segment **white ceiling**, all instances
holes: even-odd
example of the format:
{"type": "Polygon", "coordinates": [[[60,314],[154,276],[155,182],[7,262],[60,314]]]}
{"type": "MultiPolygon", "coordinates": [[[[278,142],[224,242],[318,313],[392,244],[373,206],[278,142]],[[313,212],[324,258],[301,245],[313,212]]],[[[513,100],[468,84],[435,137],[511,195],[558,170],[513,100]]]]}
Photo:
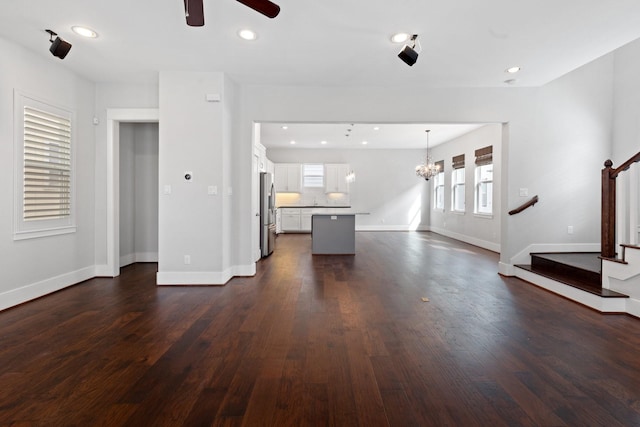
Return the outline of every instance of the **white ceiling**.
{"type": "Polygon", "coordinates": [[[429,128],[429,148],[456,138],[483,126],[483,124],[411,124],[389,123],[384,124],[358,123],[261,123],[261,143],[268,148],[304,148],[327,149],[425,149],[427,145],[427,136],[425,131],[429,128]],[[368,142],[365,146],[362,141],[368,142]],[[296,144],[291,144],[292,139],[296,144]],[[321,143],[326,140],[326,144],[321,143]]]}
{"type": "MultiPolygon", "coordinates": [[[[159,70],[222,71],[240,84],[254,84],[350,87],[354,86],[421,87],[517,87],[542,85],[640,37],[640,0],[541,0],[533,1],[503,0],[321,0],[317,1],[275,0],[281,7],[281,14],[272,21],[234,0],[204,0],[205,26],[200,28],[188,27],[185,22],[183,0],[2,0],[0,19],[0,36],[22,45],[51,62],[68,68],[95,82],[157,82],[159,70]],[[391,43],[390,35],[400,31],[417,34],[422,49],[416,64],[410,68],[396,56],[402,46],[391,43]],[[74,45],[63,62],[49,54],[48,27],[74,45]],[[98,39],[84,39],[70,31],[73,25],[87,25],[99,33],[98,39]],[[249,43],[236,36],[240,28],[250,28],[258,32],[258,39],[249,43]],[[517,75],[508,75],[504,69],[516,65],[523,68],[517,75]],[[509,79],[517,79],[512,85],[504,82],[509,79]]],[[[345,124],[303,126],[290,124],[289,136],[281,135],[277,124],[264,124],[263,143],[267,146],[288,145],[291,139],[299,140],[298,148],[327,140],[329,146],[354,147],[367,139],[372,147],[417,147],[426,142],[423,129],[431,127],[431,146],[452,138],[449,132],[466,133],[472,128],[422,124],[399,128],[386,123],[378,132],[368,131],[372,126],[357,123],[351,137],[344,138],[345,124]]]]}
{"type": "Polygon", "coordinates": [[[640,37],[640,0],[544,0],[530,1],[506,0],[457,0],[445,1],[423,0],[276,0],[283,10],[273,21],[233,0],[204,0],[205,26],[198,29],[185,25],[183,0],[3,0],[0,18],[0,36],[18,42],[54,63],[62,64],[94,81],[157,81],[158,70],[223,71],[242,84],[308,85],[313,86],[395,86],[463,87],[504,86],[509,77],[503,70],[517,64],[523,69],[516,77],[515,86],[534,86],[546,83],[620,46],[640,37]],[[422,50],[416,64],[411,68],[396,57],[401,46],[390,43],[389,35],[399,31],[419,34],[422,50]],[[63,62],[48,53],[49,42],[44,28],[51,28],[74,46],[63,62]],[[70,27],[78,24],[92,27],[100,34],[96,40],[83,39],[71,32],[70,27]],[[243,41],[236,34],[239,28],[249,27],[258,32],[259,38],[252,42],[243,41]]]}

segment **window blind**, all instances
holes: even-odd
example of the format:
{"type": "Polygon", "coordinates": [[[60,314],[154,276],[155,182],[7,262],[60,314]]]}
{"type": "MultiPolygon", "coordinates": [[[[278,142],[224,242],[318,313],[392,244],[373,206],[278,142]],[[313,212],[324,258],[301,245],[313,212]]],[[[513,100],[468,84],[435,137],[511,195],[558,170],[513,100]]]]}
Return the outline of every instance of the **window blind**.
{"type": "Polygon", "coordinates": [[[303,183],[304,187],[324,187],[324,164],[303,164],[303,183]]]}
{"type": "Polygon", "coordinates": [[[486,147],[475,150],[475,158],[476,156],[475,164],[478,165],[484,165],[493,163],[492,158],[492,146],[487,146],[489,147],[486,147]]]}
{"type": "Polygon", "coordinates": [[[465,167],[465,156],[463,153],[462,155],[454,156],[452,159],[452,165],[453,169],[460,169],[465,167]]]}
{"type": "Polygon", "coordinates": [[[71,120],[33,108],[24,106],[24,123],[23,216],[23,220],[34,220],[55,219],[67,217],[71,214],[71,120]]]}

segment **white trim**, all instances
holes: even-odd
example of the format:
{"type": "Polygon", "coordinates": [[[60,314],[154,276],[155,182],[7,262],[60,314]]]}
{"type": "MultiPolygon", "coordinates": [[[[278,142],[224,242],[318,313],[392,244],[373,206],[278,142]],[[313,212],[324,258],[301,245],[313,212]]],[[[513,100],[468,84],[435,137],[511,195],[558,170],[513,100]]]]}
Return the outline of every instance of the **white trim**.
{"type": "Polygon", "coordinates": [[[603,313],[623,313],[627,312],[627,302],[628,298],[603,298],[574,287],[567,285],[520,268],[516,268],[516,277],[520,278],[532,284],[550,291],[603,313]]]}
{"type": "Polygon", "coordinates": [[[237,265],[220,272],[194,272],[190,271],[178,272],[158,272],[156,276],[156,281],[157,285],[190,286],[199,285],[197,286],[216,285],[224,285],[235,276],[242,276],[246,277],[255,275],[256,271],[256,263],[248,265],[237,265]]]}
{"type": "Polygon", "coordinates": [[[157,285],[181,285],[185,286],[200,285],[225,285],[232,277],[230,269],[225,271],[221,272],[158,272],[156,276],[156,281],[157,285]]]}
{"type": "Polygon", "coordinates": [[[355,231],[430,231],[428,226],[421,225],[416,229],[409,225],[356,225],[355,231]]]}
{"type": "Polygon", "coordinates": [[[240,265],[232,266],[232,271],[233,277],[250,277],[255,276],[256,272],[256,263],[251,263],[253,264],[245,265],[240,265]]]}
{"type": "Polygon", "coordinates": [[[627,313],[636,317],[640,318],[640,300],[632,298],[628,298],[626,304],[626,313],[627,313]]]}
{"type": "Polygon", "coordinates": [[[499,262],[498,267],[498,273],[503,276],[515,276],[516,274],[515,272],[516,268],[514,265],[505,263],[503,262],[499,262]]]}
{"type": "Polygon", "coordinates": [[[147,253],[136,253],[125,255],[120,255],[120,268],[134,263],[142,262],[140,263],[154,262],[158,262],[158,252],[149,252],[147,253]]]}
{"type": "Polygon", "coordinates": [[[76,232],[77,228],[76,226],[69,226],[67,227],[63,227],[31,231],[27,231],[15,232],[13,238],[14,241],[24,240],[43,237],[52,236],[58,235],[71,234],[76,232]]]}
{"type": "Polygon", "coordinates": [[[156,252],[138,252],[136,253],[135,254],[135,262],[145,263],[158,262],[158,253],[156,252]]]}
{"type": "Polygon", "coordinates": [[[106,125],[107,135],[107,204],[106,208],[107,220],[107,234],[106,238],[107,248],[107,261],[105,273],[107,277],[115,277],[119,275],[120,267],[115,261],[120,259],[119,250],[119,123],[159,123],[159,109],[153,109],[107,109],[107,121],[106,125]]]}
{"type": "Polygon", "coordinates": [[[99,265],[95,265],[95,277],[113,277],[109,274],[111,274],[111,270],[109,268],[106,264],[101,264],[99,265]]]}
{"type": "Polygon", "coordinates": [[[501,247],[500,243],[493,242],[449,231],[450,230],[443,229],[436,227],[431,227],[431,231],[444,236],[448,237],[479,247],[498,253],[500,253],[501,247]]]}
{"type": "Polygon", "coordinates": [[[129,254],[127,255],[120,255],[119,267],[121,268],[129,265],[135,263],[135,254],[129,254]]]}
{"type": "Polygon", "coordinates": [[[76,170],[77,134],[76,111],[68,107],[23,92],[14,88],[13,95],[13,146],[14,178],[13,237],[15,241],[74,233],[76,232],[76,214],[77,210],[76,189],[76,170]],[[69,120],[71,133],[70,142],[70,198],[71,202],[69,215],[62,218],[52,219],[45,219],[34,221],[24,220],[23,216],[24,198],[23,188],[24,178],[24,168],[25,124],[24,111],[25,107],[32,108],[63,119],[69,120]]]}
{"type": "Polygon", "coordinates": [[[10,290],[0,294],[0,311],[46,295],[95,277],[96,275],[95,267],[92,266],[50,278],[15,289],[10,290]]]}

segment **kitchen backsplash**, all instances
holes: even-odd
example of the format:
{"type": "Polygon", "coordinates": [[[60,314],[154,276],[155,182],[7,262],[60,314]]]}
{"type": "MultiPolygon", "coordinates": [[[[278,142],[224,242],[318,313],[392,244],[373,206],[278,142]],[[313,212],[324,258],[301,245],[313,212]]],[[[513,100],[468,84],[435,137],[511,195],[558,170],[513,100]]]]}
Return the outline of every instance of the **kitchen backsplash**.
{"type": "Polygon", "coordinates": [[[323,189],[316,189],[304,188],[302,193],[277,193],[276,198],[276,207],[285,206],[350,206],[350,201],[349,194],[341,193],[325,193],[323,189]]]}

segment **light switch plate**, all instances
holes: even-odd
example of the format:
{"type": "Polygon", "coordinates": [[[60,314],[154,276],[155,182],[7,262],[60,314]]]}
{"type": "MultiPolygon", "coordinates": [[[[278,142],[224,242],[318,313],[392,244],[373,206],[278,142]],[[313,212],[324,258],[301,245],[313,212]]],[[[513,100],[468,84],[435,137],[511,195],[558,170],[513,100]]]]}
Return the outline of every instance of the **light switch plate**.
{"type": "Polygon", "coordinates": [[[172,189],[171,185],[164,185],[163,190],[163,192],[166,196],[167,195],[171,194],[172,190],[172,189]]]}
{"type": "Polygon", "coordinates": [[[217,186],[215,186],[211,185],[213,186],[208,186],[208,195],[217,195],[218,189],[217,191],[217,186]]]}
{"type": "Polygon", "coordinates": [[[520,187],[519,192],[520,197],[528,197],[528,188],[521,188],[520,187]]]}

